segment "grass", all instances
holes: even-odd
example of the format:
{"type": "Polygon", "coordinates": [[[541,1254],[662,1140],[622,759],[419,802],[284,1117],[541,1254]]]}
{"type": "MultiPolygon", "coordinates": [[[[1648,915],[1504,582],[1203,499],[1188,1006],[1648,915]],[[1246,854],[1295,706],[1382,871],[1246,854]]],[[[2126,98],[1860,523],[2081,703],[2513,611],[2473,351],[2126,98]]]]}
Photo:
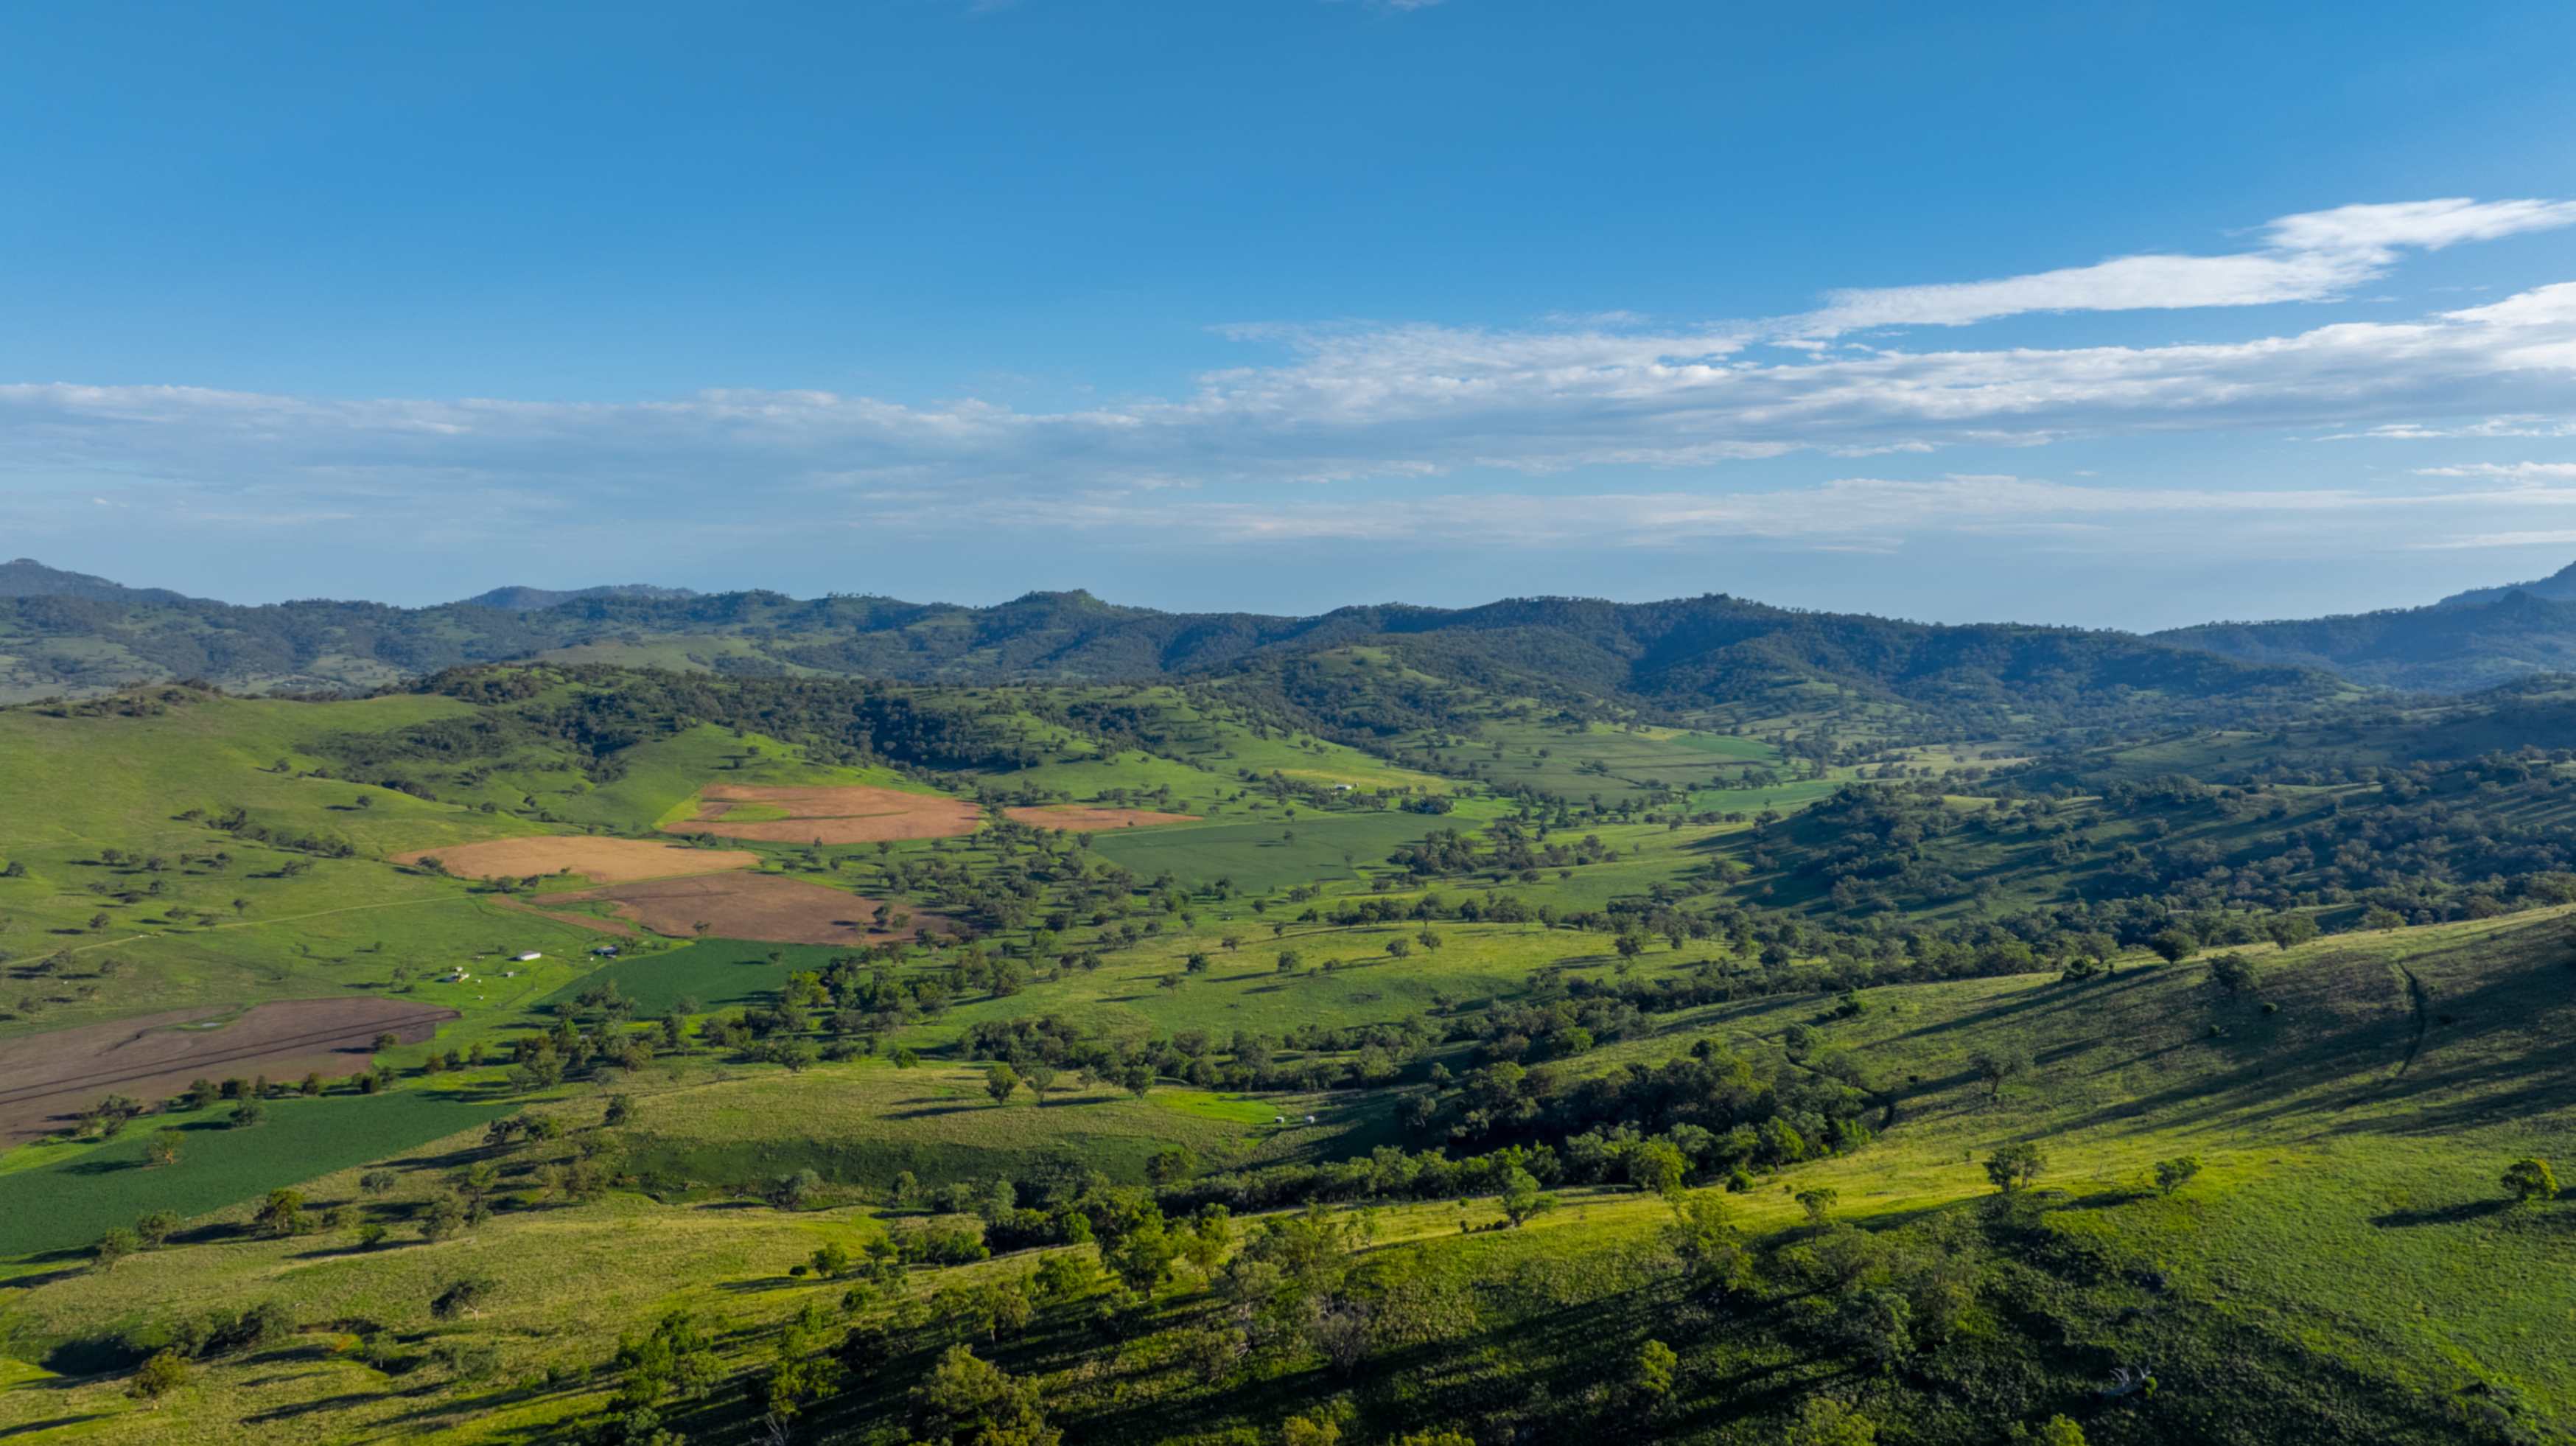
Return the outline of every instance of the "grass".
{"type": "Polygon", "coordinates": [[[1094,836],[1094,852],[1150,880],[1168,871],[1186,887],[1201,888],[1227,877],[1246,892],[1261,893],[1314,881],[1351,880],[1361,877],[1358,866],[1380,863],[1396,848],[1424,837],[1443,822],[1435,817],[1403,812],[1322,813],[1300,809],[1292,819],[1275,810],[1265,822],[1216,822],[1127,830],[1104,830],[1094,836]]]}
{"type": "Polygon", "coordinates": [[[611,986],[636,1005],[638,1017],[658,1017],[693,999],[704,1013],[766,1000],[795,972],[821,970],[852,951],[818,946],[722,940],[701,940],[654,953],[627,955],[585,974],[537,1002],[541,1012],[594,987],[611,986]]]}
{"type": "MultiPolygon", "coordinates": [[[[1859,1018],[1822,1022],[1823,1047],[1859,1057],[1897,1101],[1894,1126],[1863,1152],[1796,1168],[1782,1185],[1838,1187],[1838,1215],[1878,1232],[1925,1232],[1972,1256],[1991,1249],[1941,1223],[1990,1190],[1972,1157],[2009,1138],[2039,1138],[2050,1158],[2038,1220],[2046,1238],[2092,1254],[2121,1282],[2153,1270],[2167,1282],[2159,1296],[2094,1276],[2053,1284],[1995,1260],[1996,1290],[2031,1293],[2014,1310],[2069,1310],[2068,1288],[2154,1306],[2133,1325],[2081,1316],[2054,1389],[2078,1396],[2100,1353],[2154,1351],[2184,1414],[2227,1373],[2279,1386],[2326,1359],[2349,1361],[2438,1400],[2476,1381],[2550,1413],[2571,1403],[2562,1283],[2576,1256],[2570,1209],[2501,1208],[2492,1181],[2502,1159],[2568,1144],[2568,1077],[2527,1068],[2570,1023],[2561,976],[2570,920],[2529,917],[2337,939],[2267,959],[2270,1013],[2213,999],[2196,965],[2139,968],[2084,986],[2030,976],[1872,989],[1859,1018]],[[1965,1058],[2000,1043],[2029,1048],[2040,1064],[1990,1103],[1965,1058]],[[2138,1186],[2148,1162],[2188,1150],[2209,1162],[2204,1175],[2170,1199],[2138,1186]],[[2411,1000],[2391,970],[2411,971],[2451,1020],[2416,1043],[2411,1000]],[[2318,1280],[2342,1282],[2333,1310],[2317,1309],[2318,1280]]],[[[512,1380],[544,1367],[595,1363],[616,1329],[684,1299],[735,1326],[729,1358],[756,1362],[760,1329],[814,1296],[782,1272],[830,1235],[877,1228],[843,1210],[814,1215],[615,1197],[595,1205],[504,1213],[460,1241],[360,1256],[331,1241],[272,1242],[221,1235],[146,1256],[109,1275],[48,1273],[20,1290],[15,1329],[31,1343],[265,1292],[287,1298],[301,1319],[383,1321],[417,1348],[448,1331],[500,1342],[512,1380]],[[472,1324],[431,1322],[423,1306],[442,1281],[472,1271],[497,1281],[495,1303],[472,1324]]],[[[1026,1171],[1067,1155],[1124,1173],[1167,1140],[1262,1158],[1351,1140],[1266,1130],[1260,1102],[1178,1091],[995,1107],[971,1067],[899,1071],[875,1063],[640,1086],[626,1146],[655,1173],[740,1182],[803,1166],[871,1185],[904,1168],[928,1182],[1026,1171]]],[[[286,1439],[377,1430],[497,1441],[596,1406],[603,1386],[450,1382],[391,1390],[326,1330],[292,1371],[265,1362],[204,1372],[185,1422],[271,1417],[286,1439]]],[[[1685,1341],[1685,1370],[1718,1376],[1758,1369],[1833,1384],[1757,1319],[1683,1336],[1669,1314],[1607,1313],[1606,1287],[1583,1287],[1542,1313],[1548,1333],[1457,1355],[1368,1400],[1373,1413],[1431,1412],[1479,1379],[1599,1375],[1647,1334],[1685,1341]]],[[[1491,1204],[1412,1203],[1377,1211],[1376,1234],[1455,1280],[1614,1281],[1664,1211],[1644,1196],[1578,1191],[1524,1232],[1460,1237],[1493,1217],[1491,1204]]],[[[1208,1423],[1257,1420],[1263,1399],[1169,1383],[1118,1401],[1066,1387],[1055,1407],[1090,1440],[1167,1440],[1173,1411],[1208,1423]]],[[[1819,1025],[1817,1000],[1778,998],[1695,1012],[1659,1035],[1586,1056],[1587,1069],[1667,1056],[1700,1034],[1771,1049],[1792,1024],[1819,1025]]],[[[157,1436],[170,1418],[43,1374],[0,1396],[0,1427],[96,1411],[101,1439],[233,1440],[214,1426],[157,1436]]],[[[1858,1376],[1841,1387],[1940,1430],[1970,1406],[1858,1376]]],[[[1784,1187],[1729,1198],[1744,1225],[1796,1238],[1798,1210],[1784,1187]]],[[[1712,1423],[1719,1441],[1765,1442],[1758,1395],[1712,1423]]],[[[2199,1439],[2242,1442],[2245,1422],[2209,1422],[2199,1439]]],[[[317,1201],[347,1196],[346,1175],[315,1181],[317,1201]]],[[[414,1159],[461,1158],[454,1137],[414,1159]]],[[[2300,1397],[2310,1413],[2353,1408],[2300,1397]]]]}
{"type": "Polygon", "coordinates": [[[273,1101],[264,1124],[246,1129],[227,1128],[231,1106],[146,1119],[128,1127],[119,1139],[46,1165],[0,1173],[0,1257],[39,1255],[87,1246],[110,1228],[125,1226],[149,1211],[167,1209],[192,1219],[263,1194],[269,1189],[387,1157],[502,1114],[515,1105],[456,1090],[408,1088],[372,1096],[345,1094],[273,1101]],[[172,1166],[152,1167],[144,1157],[151,1133],[175,1127],[184,1137],[182,1159],[172,1166]]]}
{"type": "Polygon", "coordinates": [[[1043,1167],[1099,1169],[1120,1182],[1140,1183],[1146,1161],[1163,1147],[1184,1146],[1205,1159],[1240,1162],[1312,1155],[1325,1150],[1353,1123],[1351,1108],[1302,1099],[1244,1102],[1200,1091],[1165,1089],[1139,1101],[1120,1090],[1061,1082],[1042,1106],[1023,1091],[1006,1104],[992,1103],[980,1068],[933,1064],[907,1069],[871,1062],[820,1066],[793,1076],[767,1070],[639,1096],[635,1120],[625,1130],[631,1167],[658,1192],[685,1198],[706,1185],[729,1191],[809,1167],[831,1182],[886,1190],[906,1171],[926,1185],[1035,1177],[1043,1167]],[[1274,1129],[1269,1122],[1280,1113],[1325,1115],[1318,1125],[1274,1129]]]}
{"type": "MultiPolygon", "coordinates": [[[[2576,1077],[2564,1067],[2576,918],[2560,910],[2252,951],[2266,975],[2255,998],[2221,999],[2198,963],[2136,968],[2083,984],[2034,975],[1868,988],[1855,1018],[1818,996],[1775,995],[1649,1018],[1643,1032],[1551,1068],[1602,1073],[1669,1059],[1704,1037],[1775,1055],[1801,1026],[1817,1037],[1801,1068],[1843,1058],[1881,1103],[1879,1140],[1728,1197],[1735,1219],[1781,1246],[1806,1238],[1795,1190],[1832,1185],[1838,1219],[1975,1261],[1985,1283],[1974,1371],[1846,1372],[1798,1301],[1769,1319],[1627,1285],[1666,1211],[1630,1192],[1577,1190],[1525,1232],[1460,1235],[1495,1218],[1490,1201],[1401,1203],[1376,1212],[1377,1237],[1476,1297],[1480,1334],[1410,1350],[1381,1381],[1289,1374],[1212,1390],[1177,1365],[1176,1313],[1112,1346],[1070,1315],[999,1351],[1045,1381],[1051,1408],[1083,1441],[1269,1439],[1282,1415],[1348,1393],[1359,1443],[1544,1391],[1585,1434],[1647,1334],[1680,1343],[1701,1440],[1774,1446],[1784,1402],[1819,1389],[1882,1405],[1887,1441],[1989,1439],[2043,1394],[2082,1411],[2098,1446],[2257,1439],[2276,1404],[2311,1439],[2387,1438],[2355,1393],[2520,1401],[2531,1422],[2574,1420],[2576,1206],[2508,1208],[2495,1179],[2512,1158],[2576,1156],[2576,1077]],[[2023,1139],[2050,1157],[2027,1240],[1995,1233],[1981,1157],[2023,1139]],[[2147,1354],[2171,1384],[2153,1418],[2087,1407],[2105,1363],[2147,1354]],[[2153,1162],[2188,1152],[2207,1169],[2169,1199],[2142,1185],[2153,1162]],[[1972,1061],[1997,1050],[2034,1061],[1991,1099],[1972,1061]]],[[[1290,731],[1262,732],[1216,689],[1128,689],[978,695],[1047,762],[965,784],[1075,797],[1156,792],[1204,823],[1096,834],[1098,857],[1198,893],[1139,942],[1001,997],[970,997],[884,1042],[934,1051],[916,1070],[874,1059],[787,1070],[674,1056],[609,1086],[634,1097],[634,1121],[604,1133],[589,1086],[539,1099],[575,1125],[573,1138],[502,1159],[511,1207],[456,1240],[358,1251],[349,1237],[265,1240],[236,1229],[266,1189],[304,1181],[318,1204],[355,1199],[354,1167],[390,1159],[402,1185],[370,1209],[397,1232],[480,1151],[480,1123],[519,1106],[454,1075],[376,1096],[281,1100],[255,1130],[192,1116],[143,1120],[106,1145],[33,1145],[0,1157],[0,1433],[128,1440],[554,1439],[605,1398],[598,1367],[619,1333],[682,1301],[723,1318],[729,1370],[758,1364],[769,1328],[819,1291],[784,1274],[819,1243],[881,1228],[866,1209],[903,1172],[932,1185],[1091,1167],[1127,1183],[1167,1144],[1242,1166],[1348,1157],[1395,1138],[1393,1091],[1324,1098],[1088,1088],[996,1106],[954,1044],[975,1022],[1049,1013],[1125,1036],[1451,1020],[1557,966],[1594,978],[1620,968],[1600,933],[1440,922],[1441,948],[1386,953],[1421,927],[1295,924],[1276,891],[1322,883],[1321,908],[1368,890],[1391,850],[1438,827],[1476,828],[1508,805],[1463,791],[1449,815],[1286,808],[1239,774],[1457,792],[1457,785],[1290,731]],[[106,1333],[276,1297],[308,1328],[274,1351],[215,1367],[159,1411],[134,1406],[100,1360],[106,1333]],[[574,1206],[541,1194],[531,1165],[598,1144],[651,1188],[574,1206]],[[178,1244],[97,1273],[69,1253],[159,1207],[193,1217],[178,1244]],[[802,1167],[835,1183],[834,1208],[790,1213],[744,1203],[741,1191],[802,1167]],[[499,1290],[479,1320],[433,1321],[425,1302],[459,1273],[490,1275],[499,1290]],[[424,1362],[451,1335],[499,1345],[502,1374],[471,1381],[424,1362]],[[1077,700],[1126,708],[1128,745],[1105,751],[1058,721],[1077,700]],[[377,1372],[353,1348],[369,1329],[394,1337],[410,1370],[377,1372]],[[163,1122],[185,1131],[181,1164],[144,1167],[143,1139],[163,1122]]],[[[545,747],[434,782],[442,803],[314,776],[332,728],[386,730],[471,712],[444,698],[387,698],[329,708],[214,698],[131,719],[0,713],[0,856],[27,871],[0,884],[12,978],[0,1035],[185,1004],[380,990],[465,1010],[435,1046],[508,1041],[587,988],[611,982],[645,1014],[746,1005],[847,950],[704,939],[593,965],[595,935],[504,910],[457,883],[391,869],[374,854],[541,828],[640,832],[687,811],[707,782],[926,784],[883,769],[821,768],[781,741],[702,727],[625,751],[612,781],[594,786],[545,747]],[[236,802],[272,825],[348,837],[360,856],[312,864],[172,817],[236,802]],[[549,957],[452,986],[426,975],[521,947],[549,957]],[[106,843],[168,856],[162,869],[97,861],[106,843]],[[110,761],[98,790],[61,788],[96,756],[110,761]],[[26,964],[59,948],[74,962],[38,976],[26,964]],[[229,867],[169,862],[224,847],[229,867]]],[[[1791,811],[1845,778],[1788,780],[1771,743],[1734,733],[1563,722],[1527,700],[1483,698],[1458,734],[1407,739],[1448,767],[1616,802],[1687,784],[1695,812],[1791,811]]],[[[1746,824],[1582,824],[1620,857],[1559,876],[1440,880],[1442,893],[1501,891],[1574,912],[1655,895],[1751,854],[1746,824]]],[[[2048,864],[2043,837],[1978,828],[1940,837],[1943,861],[1987,896],[1909,911],[1956,916],[2065,898],[2094,865],[2048,864]]],[[[2141,746],[2127,761],[2142,771],[2227,759],[2263,739],[2216,735],[2141,746]]],[[[2135,830],[2080,797],[2065,806],[2096,855],[2135,830]]],[[[747,1434],[732,1391],[683,1423],[693,1440],[747,1434]]],[[[1723,950],[1655,942],[1625,972],[1650,978],[1723,950]]],[[[1996,760],[1920,748],[1869,762],[1950,771],[1996,760]]],[[[928,1274],[921,1288],[1028,1268],[1026,1258],[928,1274]]],[[[859,886],[876,876],[873,849],[825,850],[859,886]]],[[[2223,846],[2255,825],[2218,821],[2174,834],[2223,846]]],[[[934,850],[991,869],[991,839],[934,850]]],[[[2294,812],[2324,809],[2328,793],[2283,790],[2294,812]]],[[[914,1362],[865,1388],[898,1396],[914,1362]]],[[[1811,903],[1783,872],[1776,904],[1811,903]]]]}

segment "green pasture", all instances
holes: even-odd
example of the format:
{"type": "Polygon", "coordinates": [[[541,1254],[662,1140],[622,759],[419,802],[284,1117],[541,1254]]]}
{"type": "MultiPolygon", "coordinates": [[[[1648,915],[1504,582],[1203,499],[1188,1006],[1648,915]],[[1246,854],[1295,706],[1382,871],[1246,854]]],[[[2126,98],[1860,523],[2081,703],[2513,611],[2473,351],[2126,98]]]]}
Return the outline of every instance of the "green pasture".
{"type": "Polygon", "coordinates": [[[397,1155],[431,1140],[475,1127],[517,1105],[470,1090],[410,1087],[369,1096],[349,1093],[271,1101],[264,1122],[251,1128],[228,1128],[232,1105],[144,1118],[126,1127],[118,1139],[51,1164],[0,1173],[0,1257],[39,1257],[85,1245],[153,1210],[170,1210],[187,1219],[202,1216],[295,1182],[397,1155]],[[174,1165],[153,1167],[144,1157],[150,1135],[162,1128],[178,1129],[184,1140],[182,1156],[174,1165]]]}
{"type": "Polygon", "coordinates": [[[1100,831],[1094,835],[1093,852],[1150,880],[1168,871],[1189,888],[1203,888],[1221,878],[1231,878],[1241,891],[1261,893],[1311,882],[1356,880],[1364,866],[1383,864],[1390,852],[1447,825],[1441,817],[1397,811],[1341,813],[1298,809],[1293,819],[1274,806],[1260,822],[1220,822],[1100,831]]]}

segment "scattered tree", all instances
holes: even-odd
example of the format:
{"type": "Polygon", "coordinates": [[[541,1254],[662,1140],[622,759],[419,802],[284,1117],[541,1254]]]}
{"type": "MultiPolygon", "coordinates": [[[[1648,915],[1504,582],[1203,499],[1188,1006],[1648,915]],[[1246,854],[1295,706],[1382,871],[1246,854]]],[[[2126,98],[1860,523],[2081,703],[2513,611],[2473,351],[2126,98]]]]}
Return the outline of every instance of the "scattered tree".
{"type": "Polygon", "coordinates": [[[2501,1183],[2506,1192],[2519,1203],[2545,1202],[2556,1198],[2560,1190],[2550,1162],[2537,1158],[2526,1158],[2515,1162],[2506,1169],[2501,1178],[2501,1183]]]}
{"type": "Polygon", "coordinates": [[[2035,1144],[2028,1142],[2015,1142],[2001,1146],[1988,1157],[1984,1164],[1986,1174],[2001,1192],[2011,1194],[2030,1186],[2045,1167],[2045,1157],[2035,1144]]]}

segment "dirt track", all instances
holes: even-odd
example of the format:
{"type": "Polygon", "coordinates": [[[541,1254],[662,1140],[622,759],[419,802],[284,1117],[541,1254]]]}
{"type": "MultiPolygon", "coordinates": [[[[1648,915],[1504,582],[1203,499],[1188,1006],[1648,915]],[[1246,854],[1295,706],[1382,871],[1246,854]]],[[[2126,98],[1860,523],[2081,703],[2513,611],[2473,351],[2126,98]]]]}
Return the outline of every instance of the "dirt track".
{"type": "Polygon", "coordinates": [[[187,1028],[190,1023],[222,1019],[223,1007],[176,1011],[10,1039],[0,1051],[0,1147],[51,1133],[109,1094],[122,1094],[153,1105],[182,1092],[197,1078],[267,1078],[293,1082],[309,1072],[343,1077],[367,1067],[375,1037],[386,1032],[410,1044],[431,1038],[438,1022],[458,1016],[451,1010],[412,1002],[351,996],[261,1004],[215,1027],[187,1028]]]}
{"type": "Polygon", "coordinates": [[[575,835],[499,839],[396,854],[393,861],[410,865],[435,856],[451,876],[467,879],[545,875],[567,869],[606,884],[755,867],[759,857],[743,850],[701,849],[646,840],[575,835]]]}

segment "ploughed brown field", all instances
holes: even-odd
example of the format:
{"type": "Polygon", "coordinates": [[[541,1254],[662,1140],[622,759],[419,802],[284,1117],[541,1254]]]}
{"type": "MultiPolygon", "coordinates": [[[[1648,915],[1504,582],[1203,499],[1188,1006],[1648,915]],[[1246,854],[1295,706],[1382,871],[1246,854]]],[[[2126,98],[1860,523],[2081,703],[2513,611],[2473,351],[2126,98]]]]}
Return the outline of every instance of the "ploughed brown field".
{"type": "Polygon", "coordinates": [[[1077,805],[1052,805],[1048,806],[1006,808],[1005,814],[1017,822],[1043,828],[1088,832],[1127,827],[1138,827],[1198,821],[1198,815],[1077,805]]]}
{"type": "MultiPolygon", "coordinates": [[[[798,879],[769,874],[725,873],[615,885],[546,897],[549,906],[580,901],[606,901],[618,915],[661,934],[687,939],[702,932],[715,937],[785,943],[856,946],[956,929],[953,920],[934,914],[913,911],[904,929],[878,931],[871,916],[880,902],[798,879]]],[[[566,913],[554,916],[579,922],[579,916],[566,913]]]]}
{"type": "Polygon", "coordinates": [[[755,867],[759,856],[743,850],[693,848],[648,840],[584,836],[543,836],[499,839],[414,851],[393,856],[394,863],[416,864],[434,856],[453,877],[466,879],[517,878],[569,870],[604,884],[755,867]]]}
{"type": "Polygon", "coordinates": [[[816,787],[770,787],[718,784],[704,788],[696,817],[663,825],[663,831],[772,842],[842,844],[957,836],[972,833],[982,823],[978,806],[962,800],[870,786],[816,787]],[[788,813],[785,819],[728,819],[737,804],[762,804],[788,813]]]}
{"type": "Polygon", "coordinates": [[[182,1010],[11,1039],[0,1053],[0,1149],[51,1133],[106,1096],[118,1093],[150,1104],[180,1094],[197,1078],[296,1081],[311,1071],[340,1078],[368,1067],[377,1035],[390,1033],[405,1044],[428,1040],[440,1021],[457,1017],[457,1011],[404,1001],[348,997],[262,1003],[228,1020],[222,1007],[182,1010]]]}

